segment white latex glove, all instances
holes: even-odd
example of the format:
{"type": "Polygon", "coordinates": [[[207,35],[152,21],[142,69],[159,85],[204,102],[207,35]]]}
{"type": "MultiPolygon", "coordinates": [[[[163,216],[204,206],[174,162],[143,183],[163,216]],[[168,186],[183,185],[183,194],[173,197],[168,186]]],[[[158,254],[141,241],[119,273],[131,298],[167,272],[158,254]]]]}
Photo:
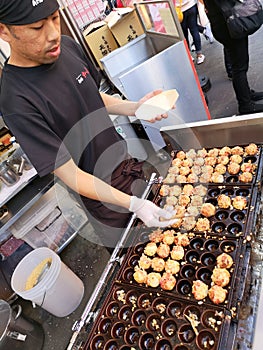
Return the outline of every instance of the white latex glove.
{"type": "Polygon", "coordinates": [[[137,196],[132,196],[131,198],[129,210],[137,215],[137,217],[141,219],[147,227],[164,227],[171,226],[179,220],[177,219],[171,219],[175,213],[174,212],[170,212],[166,210],[159,207],[150,201],[136,197],[137,196]],[[162,219],[162,221],[159,220],[162,219]]]}

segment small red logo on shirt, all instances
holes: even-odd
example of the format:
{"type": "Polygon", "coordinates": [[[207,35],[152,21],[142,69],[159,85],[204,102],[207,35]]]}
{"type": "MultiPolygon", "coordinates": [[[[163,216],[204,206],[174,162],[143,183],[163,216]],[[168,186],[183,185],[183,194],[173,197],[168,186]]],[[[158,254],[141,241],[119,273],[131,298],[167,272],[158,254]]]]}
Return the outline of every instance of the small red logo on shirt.
{"type": "Polygon", "coordinates": [[[80,85],[84,80],[85,78],[86,80],[86,78],[90,73],[86,67],[84,67],[84,70],[78,75],[76,79],[80,85]]]}

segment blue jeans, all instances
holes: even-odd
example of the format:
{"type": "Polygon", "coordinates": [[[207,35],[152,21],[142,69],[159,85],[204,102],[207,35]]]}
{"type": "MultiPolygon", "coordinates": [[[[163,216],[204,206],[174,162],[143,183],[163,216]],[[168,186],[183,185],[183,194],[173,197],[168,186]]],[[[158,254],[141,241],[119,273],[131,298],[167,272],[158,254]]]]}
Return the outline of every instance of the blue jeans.
{"type": "Polygon", "coordinates": [[[188,29],[193,37],[193,41],[196,49],[196,53],[199,54],[201,53],[201,40],[197,22],[198,10],[197,5],[194,5],[194,6],[183,12],[183,20],[181,24],[182,29],[189,48],[190,49],[188,34],[188,29]]]}

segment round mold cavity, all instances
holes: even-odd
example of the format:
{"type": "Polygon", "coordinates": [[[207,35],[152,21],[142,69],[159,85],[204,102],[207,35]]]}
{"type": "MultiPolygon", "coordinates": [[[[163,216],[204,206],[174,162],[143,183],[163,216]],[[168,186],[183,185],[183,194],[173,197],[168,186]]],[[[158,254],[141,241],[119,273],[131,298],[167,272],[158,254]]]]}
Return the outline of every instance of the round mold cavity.
{"type": "Polygon", "coordinates": [[[183,279],[179,281],[176,286],[177,292],[185,296],[190,294],[192,289],[192,285],[189,280],[185,279],[183,279]]]}
{"type": "Polygon", "coordinates": [[[132,255],[129,260],[129,266],[133,267],[134,268],[137,264],[138,266],[139,257],[138,255],[132,255]]]}
{"type": "Polygon", "coordinates": [[[200,259],[202,264],[206,266],[212,266],[216,264],[216,258],[214,254],[210,252],[205,252],[207,253],[202,254],[200,259]]]}
{"type": "Polygon", "coordinates": [[[169,319],[164,319],[166,320],[162,323],[161,330],[163,336],[168,338],[170,337],[174,337],[176,335],[177,329],[177,325],[174,319],[172,318],[167,318],[169,319]]]}
{"type": "Polygon", "coordinates": [[[113,317],[117,315],[119,311],[120,307],[118,302],[116,301],[112,301],[112,303],[111,301],[107,307],[106,306],[106,310],[105,312],[108,317],[113,317]]]}
{"type": "Polygon", "coordinates": [[[201,316],[201,321],[202,325],[206,328],[211,328],[215,330],[220,328],[220,327],[222,323],[222,317],[220,317],[219,313],[211,309],[204,310],[201,316]]]}
{"type": "Polygon", "coordinates": [[[213,224],[212,227],[212,231],[216,233],[216,234],[220,234],[225,231],[226,227],[226,225],[222,222],[217,222],[213,224]]]}
{"type": "Polygon", "coordinates": [[[200,257],[198,252],[195,250],[191,250],[187,252],[185,256],[186,261],[192,264],[196,264],[199,259],[199,257],[200,257]]]}
{"type": "Polygon", "coordinates": [[[199,321],[201,316],[201,312],[199,308],[197,306],[193,305],[190,305],[186,307],[183,313],[183,314],[188,316],[191,317],[191,316],[195,318],[195,319],[199,321]]]}
{"type": "Polygon", "coordinates": [[[117,350],[119,349],[118,342],[116,340],[112,339],[110,340],[108,340],[105,345],[103,349],[106,350],[117,350]]]}
{"type": "Polygon", "coordinates": [[[158,331],[161,329],[161,324],[162,322],[160,314],[154,313],[152,313],[152,314],[148,316],[145,323],[148,330],[153,332],[158,331]]]}
{"type": "Polygon", "coordinates": [[[212,271],[209,269],[205,267],[203,267],[199,268],[196,272],[196,278],[202,281],[207,284],[210,284],[211,282],[212,271]]]}
{"type": "Polygon", "coordinates": [[[236,243],[232,241],[228,240],[223,240],[225,241],[221,242],[220,246],[220,250],[224,252],[229,254],[234,252],[236,249],[236,243]]]}
{"type": "Polygon", "coordinates": [[[121,320],[126,321],[130,321],[132,316],[132,311],[130,307],[131,306],[125,305],[121,307],[118,314],[118,318],[121,320]]]}
{"type": "Polygon", "coordinates": [[[205,242],[204,247],[205,249],[211,252],[212,252],[216,251],[219,247],[219,242],[217,240],[211,239],[209,239],[205,242]]]}
{"type": "Polygon", "coordinates": [[[210,198],[206,200],[205,203],[209,203],[215,206],[217,205],[217,200],[214,198],[210,198]]]}
{"type": "Polygon", "coordinates": [[[208,196],[213,197],[217,197],[220,193],[220,189],[216,188],[213,188],[208,191],[208,196]]]}
{"type": "Polygon", "coordinates": [[[144,249],[145,248],[143,244],[137,244],[134,248],[134,253],[140,255],[143,253],[144,249]]]}
{"type": "Polygon", "coordinates": [[[185,266],[184,264],[180,271],[180,276],[181,274],[182,278],[191,279],[194,277],[196,271],[193,265],[189,264],[185,264],[185,266]]]}
{"type": "Polygon", "coordinates": [[[123,279],[127,282],[132,282],[133,280],[134,269],[131,267],[126,268],[123,272],[123,279]]]}
{"type": "Polygon", "coordinates": [[[146,314],[144,310],[140,309],[135,311],[134,312],[132,316],[132,323],[136,326],[141,326],[145,323],[146,319],[146,314]]]}
{"type": "Polygon", "coordinates": [[[243,188],[239,188],[236,192],[236,196],[248,197],[250,193],[251,192],[247,189],[243,188]]]}
{"type": "Polygon", "coordinates": [[[226,178],[226,182],[229,183],[234,183],[238,182],[238,176],[232,175],[227,177],[226,178]]]}
{"type": "Polygon", "coordinates": [[[177,301],[173,301],[168,305],[167,310],[167,314],[169,317],[173,317],[178,318],[182,313],[183,307],[181,303],[177,301]]]}
{"type": "Polygon", "coordinates": [[[137,304],[138,296],[138,292],[133,290],[129,290],[126,294],[126,299],[125,297],[126,303],[126,304],[134,306],[138,305],[137,304]]]}
{"type": "Polygon", "coordinates": [[[112,322],[111,319],[112,318],[106,317],[104,318],[100,321],[100,322],[98,326],[98,331],[103,334],[107,334],[111,329],[112,322]]]}
{"type": "Polygon", "coordinates": [[[231,188],[226,188],[222,190],[222,194],[226,195],[226,196],[230,197],[234,195],[234,190],[231,188]]]}
{"type": "Polygon", "coordinates": [[[139,296],[138,301],[138,306],[143,309],[147,309],[151,308],[152,302],[152,296],[151,296],[148,294],[143,294],[139,296]]]}
{"type": "Polygon", "coordinates": [[[114,300],[119,301],[125,302],[123,301],[125,301],[126,293],[123,288],[117,288],[113,293],[113,295],[112,295],[114,299],[114,300]]]}
{"type": "Polygon", "coordinates": [[[92,350],[103,349],[105,344],[105,340],[103,336],[101,335],[95,335],[91,342],[90,349],[92,350]]]}
{"type": "Polygon", "coordinates": [[[157,313],[162,315],[163,314],[166,312],[167,304],[168,306],[168,301],[165,299],[161,297],[159,297],[155,299],[152,304],[153,311],[157,313]]]}
{"type": "Polygon", "coordinates": [[[244,212],[240,211],[235,211],[231,213],[230,216],[231,220],[235,221],[236,222],[242,222],[244,220],[245,216],[244,212]]]}
{"type": "Polygon", "coordinates": [[[241,225],[238,223],[230,223],[232,224],[228,225],[227,230],[231,235],[237,235],[241,233],[242,231],[242,225],[241,225]]]}
{"type": "Polygon", "coordinates": [[[198,250],[202,248],[204,243],[204,240],[202,238],[198,237],[194,238],[190,241],[190,247],[196,250],[198,250]]]}
{"type": "Polygon", "coordinates": [[[155,338],[153,334],[149,332],[145,332],[139,339],[139,348],[142,350],[149,350],[154,349],[155,343],[155,338]]]}
{"type": "Polygon", "coordinates": [[[214,334],[208,330],[201,330],[196,338],[196,343],[199,349],[202,350],[211,350],[216,348],[216,340],[214,334]]]}
{"type": "Polygon", "coordinates": [[[248,163],[248,162],[252,163],[256,163],[257,161],[257,157],[253,156],[246,156],[244,159],[244,163],[248,163]]]}
{"type": "Polygon", "coordinates": [[[181,342],[182,341],[184,343],[192,343],[196,337],[191,325],[189,324],[184,324],[182,325],[181,325],[178,331],[178,336],[181,342]]]}
{"type": "Polygon", "coordinates": [[[156,344],[154,349],[157,350],[171,350],[173,349],[171,344],[169,340],[167,339],[162,339],[158,340],[156,344]]]}
{"type": "Polygon", "coordinates": [[[124,339],[127,344],[132,345],[137,344],[140,336],[139,331],[137,327],[129,327],[126,331],[124,335],[124,339]]]}
{"type": "Polygon", "coordinates": [[[123,336],[125,332],[125,326],[123,322],[119,322],[115,323],[112,327],[111,332],[111,336],[114,338],[119,338],[123,336]]]}
{"type": "Polygon", "coordinates": [[[217,220],[222,221],[227,219],[229,215],[230,214],[226,211],[224,210],[220,210],[216,212],[215,217],[217,220]]]}

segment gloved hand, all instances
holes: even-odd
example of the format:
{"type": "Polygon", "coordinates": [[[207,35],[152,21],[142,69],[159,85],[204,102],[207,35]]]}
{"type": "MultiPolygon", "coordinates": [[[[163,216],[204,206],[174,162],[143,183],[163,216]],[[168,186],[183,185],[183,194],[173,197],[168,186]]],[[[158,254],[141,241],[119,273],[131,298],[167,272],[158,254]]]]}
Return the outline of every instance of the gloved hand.
{"type": "Polygon", "coordinates": [[[132,196],[131,198],[129,210],[137,215],[137,217],[141,219],[147,227],[164,227],[171,226],[179,220],[172,218],[176,212],[170,212],[166,210],[159,207],[150,201],[136,197],[137,196],[132,196]]]}

